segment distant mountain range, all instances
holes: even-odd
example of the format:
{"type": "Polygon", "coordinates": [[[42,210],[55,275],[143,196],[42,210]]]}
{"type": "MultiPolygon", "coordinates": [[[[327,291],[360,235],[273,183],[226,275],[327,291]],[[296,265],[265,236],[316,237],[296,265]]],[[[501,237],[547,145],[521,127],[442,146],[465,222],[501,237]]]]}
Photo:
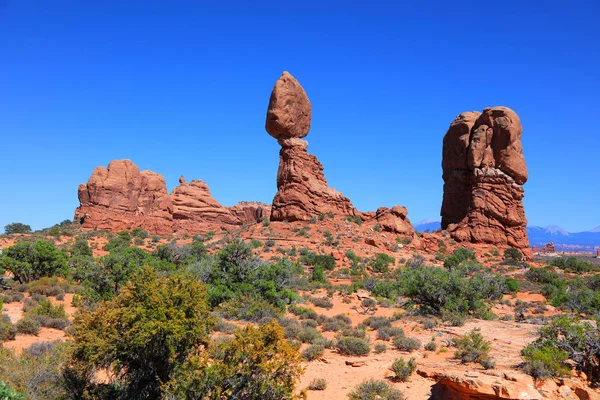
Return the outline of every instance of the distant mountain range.
{"type": "MultiPolygon", "coordinates": [[[[543,247],[547,242],[553,242],[557,250],[570,251],[583,251],[590,252],[600,245],[600,226],[584,232],[570,232],[556,225],[545,226],[547,227],[531,226],[527,228],[531,246],[543,247]]],[[[441,222],[433,220],[423,220],[414,225],[415,230],[421,232],[428,231],[432,232],[441,228],[441,222]]]]}

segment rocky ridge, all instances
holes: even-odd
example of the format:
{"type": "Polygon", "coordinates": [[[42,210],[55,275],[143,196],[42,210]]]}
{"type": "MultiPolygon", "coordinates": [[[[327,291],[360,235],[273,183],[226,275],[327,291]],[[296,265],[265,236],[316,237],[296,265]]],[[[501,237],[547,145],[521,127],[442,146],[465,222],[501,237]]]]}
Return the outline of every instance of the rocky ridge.
{"type": "Polygon", "coordinates": [[[194,180],[188,183],[183,176],[179,179],[180,185],[168,193],[165,180],[161,175],[151,171],[141,171],[131,160],[114,160],[106,167],[99,166],[94,171],[87,183],[79,186],[78,194],[80,205],[75,212],[75,219],[79,220],[84,228],[91,229],[118,231],[138,227],[159,235],[204,233],[210,230],[219,230],[254,223],[264,217],[268,217],[269,206],[261,203],[242,202],[232,207],[226,207],[217,202],[212,196],[206,183],[200,180],[194,180]]]}

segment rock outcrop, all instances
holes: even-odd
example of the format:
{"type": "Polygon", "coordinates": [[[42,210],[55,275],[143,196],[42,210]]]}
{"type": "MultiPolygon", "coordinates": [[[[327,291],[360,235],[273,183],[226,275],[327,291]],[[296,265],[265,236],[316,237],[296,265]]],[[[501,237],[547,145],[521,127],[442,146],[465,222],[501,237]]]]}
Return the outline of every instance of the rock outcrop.
{"type": "Polygon", "coordinates": [[[129,160],[113,160],[108,167],[97,167],[87,183],[79,186],[79,196],[80,206],[75,213],[75,218],[81,222],[84,228],[117,231],[140,227],[154,234],[167,235],[178,233],[198,234],[211,230],[225,229],[257,222],[269,214],[269,207],[259,203],[241,203],[230,208],[223,206],[213,198],[207,185],[202,180],[193,180],[188,184],[183,176],[179,179],[180,185],[174,189],[170,195],[167,191],[165,180],[161,175],[151,171],[139,171],[138,167],[129,160]]]}
{"type": "Polygon", "coordinates": [[[484,113],[468,112],[461,114],[453,121],[444,138],[442,163],[444,184],[444,194],[441,212],[443,226],[457,242],[482,243],[514,247],[529,251],[529,243],[526,227],[527,222],[522,201],[524,195],[523,184],[527,181],[528,175],[521,144],[522,129],[519,118],[515,112],[506,107],[485,108],[484,113]]]}
{"type": "Polygon", "coordinates": [[[172,200],[167,191],[165,181],[162,176],[151,171],[140,171],[138,167],[129,160],[114,160],[109,164],[108,168],[100,166],[95,168],[87,184],[80,185],[78,191],[80,206],[76,211],[75,218],[80,220],[85,227],[101,230],[112,230],[116,231],[136,227],[141,227],[157,234],[172,234],[172,219],[173,205],[172,200]]]}
{"type": "Polygon", "coordinates": [[[271,221],[286,221],[308,220],[312,217],[322,214],[332,213],[339,216],[355,216],[359,214],[348,198],[328,185],[323,172],[323,166],[314,155],[308,154],[307,149],[308,143],[300,139],[307,135],[310,129],[311,114],[312,110],[310,102],[303,88],[291,74],[284,72],[275,85],[271,94],[266,121],[266,129],[269,134],[276,139],[281,146],[279,168],[277,178],[278,191],[273,201],[271,213],[271,221]]]}

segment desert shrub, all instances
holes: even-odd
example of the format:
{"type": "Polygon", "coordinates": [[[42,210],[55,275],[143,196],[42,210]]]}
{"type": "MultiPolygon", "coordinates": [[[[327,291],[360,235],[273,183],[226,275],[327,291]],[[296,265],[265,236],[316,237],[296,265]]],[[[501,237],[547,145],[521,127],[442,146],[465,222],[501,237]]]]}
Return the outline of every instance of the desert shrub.
{"type": "Polygon", "coordinates": [[[362,324],[369,327],[374,330],[377,330],[383,327],[390,327],[392,322],[388,319],[384,317],[380,317],[370,316],[363,321],[362,324]]]}
{"type": "Polygon", "coordinates": [[[304,343],[314,343],[314,342],[322,337],[321,333],[316,329],[312,327],[308,327],[304,328],[298,332],[298,339],[302,341],[304,343]]]}
{"type": "Polygon", "coordinates": [[[362,356],[368,355],[370,351],[370,347],[367,341],[363,339],[354,337],[341,337],[338,339],[337,346],[338,352],[343,355],[347,355],[362,356]]]}
{"type": "Polygon", "coordinates": [[[79,398],[68,390],[68,380],[63,370],[69,363],[69,343],[57,341],[34,344],[19,355],[12,352],[0,350],[0,380],[4,382],[18,393],[25,394],[21,399],[36,400],[61,400],[69,398],[79,398]]]}
{"type": "Polygon", "coordinates": [[[38,241],[36,242],[20,242],[4,250],[0,257],[0,269],[4,269],[12,273],[15,279],[22,283],[26,283],[44,276],[63,275],[67,273],[67,260],[65,254],[51,243],[44,241],[38,241]]]}
{"type": "Polygon", "coordinates": [[[317,307],[326,308],[324,309],[329,309],[333,308],[333,304],[329,298],[325,297],[316,297],[310,296],[306,299],[309,301],[314,305],[317,307]]]}
{"type": "Polygon", "coordinates": [[[362,219],[358,216],[347,216],[345,220],[349,222],[352,222],[358,225],[362,225],[362,219]]]}
{"type": "Polygon", "coordinates": [[[486,370],[493,369],[496,367],[496,361],[490,358],[485,358],[479,361],[479,362],[486,370]]]}
{"type": "Polygon", "coordinates": [[[362,314],[374,314],[377,309],[377,301],[374,299],[370,298],[366,298],[361,301],[360,308],[357,309],[358,312],[362,314]]]}
{"type": "Polygon", "coordinates": [[[586,321],[582,322],[575,318],[562,316],[552,319],[549,324],[541,328],[538,333],[538,338],[522,352],[532,371],[541,378],[550,374],[566,374],[566,369],[560,367],[564,362],[565,351],[569,360],[574,363],[576,369],[585,373],[593,386],[600,384],[600,329],[586,321]],[[543,349],[536,353],[535,349],[543,349]]]}
{"type": "Polygon", "coordinates": [[[314,360],[323,356],[325,347],[323,345],[319,344],[312,344],[306,348],[301,354],[302,358],[306,360],[306,361],[310,361],[314,360]]]}
{"type": "Polygon", "coordinates": [[[12,323],[10,319],[7,315],[2,314],[0,317],[0,341],[10,340],[14,340],[16,336],[17,331],[15,327],[12,323]]]}
{"type": "Polygon", "coordinates": [[[237,328],[236,325],[221,319],[218,319],[216,324],[214,327],[215,331],[227,334],[233,334],[237,328]]]}
{"type": "Polygon", "coordinates": [[[147,231],[141,228],[137,227],[131,231],[131,236],[143,239],[147,238],[149,235],[147,231]]]}
{"type": "MultiPolygon", "coordinates": [[[[122,384],[120,391],[125,398],[133,398],[143,392],[150,398],[160,398],[162,391],[161,386],[169,382],[176,367],[185,361],[187,357],[197,346],[208,343],[208,337],[216,321],[210,316],[206,298],[206,288],[192,277],[176,274],[161,278],[153,268],[145,267],[112,299],[102,303],[97,309],[92,311],[84,310],[74,318],[74,331],[73,372],[84,378],[91,369],[104,369],[122,384]]],[[[94,388],[94,384],[86,379],[85,386],[94,388]]]]}
{"type": "Polygon", "coordinates": [[[510,293],[514,293],[518,292],[519,285],[517,280],[513,278],[507,278],[505,281],[505,285],[508,292],[510,293]]]}
{"type": "Polygon", "coordinates": [[[387,345],[384,343],[376,343],[374,346],[374,350],[373,350],[375,354],[379,354],[384,353],[387,351],[387,345]]]}
{"type": "Polygon", "coordinates": [[[300,262],[306,265],[317,267],[321,267],[326,270],[333,270],[335,267],[335,258],[331,255],[325,255],[314,253],[316,252],[308,251],[304,253],[306,254],[302,254],[300,258],[300,262]]]}
{"type": "Polygon", "coordinates": [[[438,268],[423,268],[409,269],[402,272],[400,281],[403,294],[408,297],[419,306],[419,311],[423,313],[449,316],[452,312],[466,317],[469,313],[480,312],[488,308],[486,303],[495,300],[501,299],[505,289],[504,278],[497,274],[477,273],[468,279],[461,271],[454,270],[450,271],[438,268]]]}
{"type": "Polygon", "coordinates": [[[519,261],[521,260],[523,256],[521,252],[518,249],[514,248],[509,248],[504,251],[504,259],[507,260],[514,260],[519,261]]]}
{"type": "Polygon", "coordinates": [[[571,256],[572,257],[565,257],[555,258],[551,260],[550,265],[557,267],[566,271],[578,274],[582,274],[594,271],[597,271],[599,267],[592,264],[583,260],[579,260],[575,257],[571,256]]]}
{"type": "Polygon", "coordinates": [[[422,321],[423,327],[425,329],[429,330],[434,328],[437,327],[437,322],[435,319],[431,318],[427,318],[422,321]]]}
{"type": "Polygon", "coordinates": [[[522,354],[525,361],[523,368],[524,372],[530,375],[537,380],[545,380],[554,377],[565,376],[570,374],[570,369],[566,362],[568,358],[568,353],[560,348],[547,346],[537,347],[530,345],[522,350],[522,354]]]}
{"type": "Polygon", "coordinates": [[[343,328],[338,335],[339,336],[345,336],[359,338],[366,338],[366,332],[365,328],[359,325],[359,326],[355,327],[349,326],[343,328]]]}
{"type": "Polygon", "coordinates": [[[73,244],[70,249],[70,253],[72,257],[80,256],[87,257],[93,257],[93,252],[89,245],[87,240],[82,236],[77,236],[73,244]]]}
{"type": "Polygon", "coordinates": [[[312,328],[316,328],[318,325],[319,327],[319,322],[315,320],[311,319],[306,319],[301,322],[301,326],[304,328],[310,327],[312,328]]]}
{"type": "Polygon", "coordinates": [[[411,352],[417,350],[421,347],[421,343],[418,339],[405,336],[396,336],[391,340],[395,348],[401,351],[411,352]]]}
{"type": "Polygon", "coordinates": [[[24,396],[20,394],[14,389],[5,384],[3,381],[0,381],[0,399],[3,400],[24,400],[24,396]]]}
{"type": "Polygon", "coordinates": [[[453,253],[444,260],[444,268],[450,271],[457,268],[460,264],[468,260],[472,260],[475,261],[476,259],[474,252],[472,250],[464,248],[454,249],[453,253]]]}
{"type": "Polygon", "coordinates": [[[384,253],[376,253],[375,258],[370,260],[368,264],[372,268],[374,272],[384,273],[389,271],[389,266],[394,264],[395,260],[394,258],[384,253]]]}
{"type": "MultiPolygon", "coordinates": [[[[24,296],[21,292],[15,292],[9,293],[11,292],[3,294],[3,295],[1,299],[6,304],[14,302],[19,302],[23,300],[24,296]]],[[[0,304],[0,311],[2,308],[2,304],[0,304]]]]}
{"type": "Polygon", "coordinates": [[[377,339],[381,340],[388,341],[393,338],[399,336],[404,336],[404,330],[400,327],[384,326],[377,330],[377,339]]]}
{"type": "Polygon", "coordinates": [[[327,332],[329,331],[333,332],[337,332],[350,326],[351,322],[350,318],[346,316],[342,315],[336,315],[335,317],[329,318],[324,319],[321,323],[321,327],[323,332],[327,332]]]}
{"type": "Polygon", "coordinates": [[[318,314],[312,309],[293,305],[288,307],[288,311],[293,314],[297,316],[301,319],[315,319],[315,321],[318,317],[318,314]]]}
{"type": "Polygon", "coordinates": [[[17,322],[16,327],[17,332],[22,334],[37,335],[39,334],[41,326],[39,322],[32,318],[22,318],[17,322]]]}
{"type": "Polygon", "coordinates": [[[436,342],[432,340],[424,345],[424,349],[428,351],[435,351],[437,350],[437,346],[436,342]]]}
{"type": "Polygon", "coordinates": [[[258,328],[249,326],[236,331],[234,339],[211,347],[208,358],[206,352],[199,351],[188,357],[184,364],[178,367],[169,383],[165,386],[166,398],[195,400],[228,398],[234,399],[289,400],[294,398],[294,385],[302,372],[301,361],[297,348],[293,346],[284,338],[283,329],[276,322],[272,321],[258,328]]]}
{"type": "Polygon", "coordinates": [[[370,379],[359,384],[348,395],[349,400],[403,400],[404,397],[401,391],[390,386],[387,382],[379,380],[370,379]]]}
{"type": "MultiPolygon", "coordinates": [[[[225,318],[232,320],[238,320],[256,322],[266,318],[276,318],[282,315],[284,311],[284,308],[273,304],[266,300],[259,298],[240,295],[233,298],[221,304],[217,310],[219,314],[225,318]]],[[[209,292],[214,288],[210,288],[209,292]]]]}
{"type": "Polygon", "coordinates": [[[479,362],[489,358],[489,351],[491,347],[491,343],[485,339],[478,328],[476,328],[463,336],[458,337],[453,340],[454,344],[457,348],[454,357],[461,360],[462,363],[479,362]]]}
{"type": "Polygon", "coordinates": [[[391,368],[394,374],[395,379],[401,382],[406,382],[412,373],[416,371],[417,366],[415,358],[411,358],[407,363],[403,358],[397,358],[392,364],[391,368]]]}
{"type": "Polygon", "coordinates": [[[327,387],[327,382],[325,379],[321,378],[316,378],[311,381],[308,386],[307,389],[316,391],[325,390],[327,387]]]}
{"type": "Polygon", "coordinates": [[[426,261],[425,257],[419,254],[415,254],[407,261],[406,262],[406,267],[410,269],[414,269],[424,267],[426,266],[426,261]]]}

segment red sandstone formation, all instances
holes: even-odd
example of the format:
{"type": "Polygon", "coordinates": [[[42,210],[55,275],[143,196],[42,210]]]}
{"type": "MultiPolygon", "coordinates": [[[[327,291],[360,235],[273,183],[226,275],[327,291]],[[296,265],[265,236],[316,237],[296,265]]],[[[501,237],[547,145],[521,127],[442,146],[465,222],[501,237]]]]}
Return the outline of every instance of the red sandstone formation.
{"type": "Polygon", "coordinates": [[[172,219],[173,203],[167,191],[165,181],[162,176],[151,171],[139,171],[138,167],[129,160],[113,160],[108,167],[96,167],[87,183],[79,186],[78,193],[80,207],[76,210],[75,217],[81,220],[85,227],[101,230],[122,230],[131,227],[141,227],[157,234],[172,234],[172,219]]]}
{"type": "Polygon", "coordinates": [[[307,153],[308,143],[300,139],[307,135],[310,128],[311,112],[311,105],[305,92],[296,79],[285,71],[275,85],[272,92],[267,112],[266,127],[267,132],[278,141],[281,146],[279,168],[277,178],[278,191],[273,201],[271,215],[271,221],[286,221],[308,220],[312,217],[321,214],[332,213],[339,216],[357,215],[358,213],[348,198],[328,185],[323,172],[323,167],[316,157],[307,153]]]}
{"type": "Polygon", "coordinates": [[[81,221],[84,228],[117,231],[138,227],[145,229],[154,234],[168,235],[174,233],[186,233],[191,234],[202,233],[210,230],[225,229],[255,222],[268,215],[269,207],[258,203],[241,203],[230,208],[221,205],[211,195],[208,187],[201,179],[187,183],[182,175],[179,185],[169,196],[164,178],[160,175],[151,171],[139,171],[138,167],[129,160],[114,160],[107,167],[97,167],[87,183],[79,186],[80,207],[75,211],[75,218],[81,221]]]}
{"type": "Polygon", "coordinates": [[[524,195],[523,184],[527,181],[528,175],[522,151],[521,139],[522,129],[519,118],[515,112],[505,107],[485,108],[484,113],[470,112],[460,114],[452,123],[444,138],[442,168],[443,166],[444,194],[441,212],[443,229],[447,229],[455,240],[461,242],[483,243],[514,247],[529,250],[529,243],[526,227],[527,222],[522,202],[524,195]]]}
{"type": "Polygon", "coordinates": [[[532,247],[532,251],[535,253],[554,253],[556,252],[554,243],[552,242],[550,242],[548,243],[542,247],[532,247]]]}
{"type": "Polygon", "coordinates": [[[278,191],[273,201],[271,212],[271,221],[290,221],[307,220],[318,215],[331,213],[340,217],[352,216],[359,217],[364,221],[375,221],[381,225],[384,230],[400,234],[413,235],[414,231],[407,217],[407,212],[404,207],[396,206],[392,209],[380,208],[376,214],[359,212],[343,194],[328,186],[321,164],[314,155],[308,154],[307,149],[308,143],[301,139],[307,135],[310,129],[311,115],[312,111],[310,102],[303,88],[291,74],[285,71],[273,87],[267,112],[266,131],[281,144],[279,168],[277,178],[278,191]]]}

